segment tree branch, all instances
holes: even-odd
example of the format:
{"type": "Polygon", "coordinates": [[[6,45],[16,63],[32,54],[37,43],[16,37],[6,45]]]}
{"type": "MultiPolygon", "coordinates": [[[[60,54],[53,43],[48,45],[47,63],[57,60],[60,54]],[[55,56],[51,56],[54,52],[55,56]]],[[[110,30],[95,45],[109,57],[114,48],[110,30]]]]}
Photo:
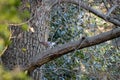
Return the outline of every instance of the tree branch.
{"type": "Polygon", "coordinates": [[[82,2],[81,3],[80,5],[79,0],[60,0],[55,2],[54,3],[52,6],[53,8],[56,4],[61,3],[72,3],[81,7],[84,9],[89,11],[99,17],[105,20],[106,21],[107,21],[114,24],[115,25],[120,26],[120,21],[109,16],[104,14],[101,12],[97,10],[96,10],[82,2]]]}
{"type": "Polygon", "coordinates": [[[106,16],[108,16],[114,11],[117,6],[118,8],[118,5],[114,5],[114,6],[110,8],[106,14],[106,16]]]}
{"type": "Polygon", "coordinates": [[[120,37],[120,28],[118,28],[120,27],[116,28],[110,31],[105,32],[95,36],[91,37],[87,37],[83,39],[81,39],[77,41],[67,43],[60,46],[58,46],[52,49],[47,50],[42,52],[43,53],[42,57],[41,55],[38,55],[31,60],[32,63],[28,66],[25,68],[22,69],[24,70],[28,69],[26,70],[31,71],[33,70],[37,67],[39,67],[44,64],[59,57],[68,53],[75,50],[76,48],[79,49],[80,49],[92,46],[98,44],[102,43],[109,40],[119,37],[120,37]],[[81,42],[82,40],[82,44],[81,42]],[[79,46],[80,45],[82,46],[79,46]]]}

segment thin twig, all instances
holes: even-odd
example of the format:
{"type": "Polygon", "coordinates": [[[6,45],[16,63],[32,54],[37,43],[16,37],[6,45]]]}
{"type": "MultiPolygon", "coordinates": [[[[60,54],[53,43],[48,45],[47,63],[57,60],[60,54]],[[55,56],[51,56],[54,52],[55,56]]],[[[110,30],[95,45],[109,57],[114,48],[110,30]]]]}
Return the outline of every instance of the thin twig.
{"type": "Polygon", "coordinates": [[[116,10],[114,9],[119,5],[115,5],[111,8],[110,8],[106,14],[106,16],[108,16],[114,11],[112,10],[116,10]]]}
{"type": "Polygon", "coordinates": [[[29,23],[33,18],[32,16],[30,19],[25,22],[17,24],[9,24],[7,25],[14,26],[19,26],[29,23]]]}

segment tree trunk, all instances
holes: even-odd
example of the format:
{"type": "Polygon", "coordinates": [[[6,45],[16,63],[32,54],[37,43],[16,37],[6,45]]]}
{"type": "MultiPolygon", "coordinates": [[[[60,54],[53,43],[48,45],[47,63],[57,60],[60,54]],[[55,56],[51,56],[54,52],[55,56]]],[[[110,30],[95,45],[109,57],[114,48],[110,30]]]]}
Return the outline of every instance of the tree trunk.
{"type": "MultiPolygon", "coordinates": [[[[46,49],[45,48],[43,45],[39,44],[39,42],[43,41],[47,41],[48,37],[49,27],[48,28],[48,23],[49,13],[47,5],[49,3],[45,3],[45,0],[42,3],[40,0],[39,5],[38,5],[37,1],[39,0],[30,0],[32,1],[31,4],[31,14],[32,20],[31,20],[29,28],[33,28],[35,30],[33,31],[23,31],[20,27],[16,26],[12,26],[11,29],[13,35],[12,36],[12,40],[11,38],[12,43],[7,49],[3,55],[2,56],[2,62],[4,66],[8,69],[14,69],[16,67],[24,67],[30,64],[31,63],[30,60],[31,59],[36,55],[39,54],[44,55],[40,52],[46,49]]],[[[30,77],[31,75],[34,80],[40,80],[41,76],[40,75],[40,68],[36,69],[32,72],[30,72],[30,77]]]]}

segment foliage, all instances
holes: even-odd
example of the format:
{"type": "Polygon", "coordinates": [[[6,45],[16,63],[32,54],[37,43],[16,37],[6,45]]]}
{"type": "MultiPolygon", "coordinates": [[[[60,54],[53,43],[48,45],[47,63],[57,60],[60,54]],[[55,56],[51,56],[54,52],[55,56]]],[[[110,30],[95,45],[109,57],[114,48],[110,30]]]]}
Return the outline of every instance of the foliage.
{"type": "Polygon", "coordinates": [[[17,12],[18,14],[16,6],[17,7],[18,7],[20,3],[20,1],[18,0],[8,0],[10,1],[6,0],[0,0],[0,17],[1,15],[0,22],[0,56],[2,52],[5,47],[6,46],[10,43],[9,40],[10,35],[10,31],[8,29],[8,24],[11,22],[15,23],[13,22],[19,22],[20,20],[18,17],[17,12]]]}
{"type": "MultiPolygon", "coordinates": [[[[27,11],[29,10],[20,10],[19,6],[20,6],[21,3],[20,0],[0,0],[0,17],[1,15],[0,20],[0,55],[2,55],[3,51],[4,50],[6,46],[10,44],[10,40],[9,42],[11,34],[11,32],[9,30],[10,25],[16,23],[21,23],[23,19],[24,17],[24,19],[30,17],[29,15],[31,14],[27,11]]],[[[27,24],[23,24],[23,30],[27,30],[28,27],[27,24]]]]}
{"type": "Polygon", "coordinates": [[[0,17],[1,15],[0,21],[3,25],[3,23],[7,24],[5,23],[15,22],[13,23],[17,22],[21,21],[20,20],[17,13],[18,13],[17,10],[16,6],[17,8],[20,4],[20,0],[8,0],[10,1],[6,0],[0,0],[0,17]]]}
{"type": "MultiPolygon", "coordinates": [[[[3,52],[6,48],[11,42],[10,43],[11,32],[9,30],[9,25],[12,23],[20,23],[22,22],[22,18],[23,14],[22,16],[19,16],[20,11],[19,13],[18,8],[20,5],[20,0],[0,0],[0,56],[1,56],[3,52]]],[[[27,77],[25,73],[21,72],[18,70],[11,71],[7,71],[4,69],[3,68],[0,63],[0,80],[29,80],[31,79],[27,77]]],[[[23,16],[25,17],[23,18],[28,17],[29,13],[26,13],[28,14],[23,16]]],[[[24,27],[23,25],[23,29],[25,29],[24,27]]],[[[1,60],[0,62],[1,64],[1,60]]]]}
{"type": "Polygon", "coordinates": [[[32,80],[28,77],[27,76],[25,73],[21,72],[19,71],[21,70],[17,69],[13,71],[6,71],[5,68],[4,70],[2,66],[0,66],[0,80],[32,80]]]}
{"type": "MultiPolygon", "coordinates": [[[[111,43],[111,41],[103,43],[102,44],[87,48],[81,50],[77,50],[77,49],[73,52],[72,52],[46,64],[43,70],[44,74],[44,80],[54,80],[58,79],[63,80],[71,80],[69,79],[76,80],[95,80],[102,79],[106,76],[107,79],[113,79],[111,80],[117,79],[117,76],[119,76],[119,68],[120,54],[119,56],[120,51],[114,47],[111,43]]],[[[68,4],[62,4],[55,6],[53,10],[51,12],[51,21],[50,23],[51,29],[49,41],[55,42],[58,44],[63,44],[69,41],[73,41],[79,39],[82,35],[89,36],[93,36],[102,32],[110,30],[112,27],[112,25],[108,23],[107,23],[98,17],[82,9],[75,5],[66,3],[68,4]]],[[[99,9],[98,5],[102,4],[102,3],[98,1],[97,3],[96,5],[94,1],[92,5],[93,6],[99,9]]]]}
{"type": "Polygon", "coordinates": [[[6,26],[6,25],[3,24],[2,27],[0,24],[0,56],[2,52],[5,47],[6,46],[10,43],[9,38],[10,37],[10,33],[6,26]]]}

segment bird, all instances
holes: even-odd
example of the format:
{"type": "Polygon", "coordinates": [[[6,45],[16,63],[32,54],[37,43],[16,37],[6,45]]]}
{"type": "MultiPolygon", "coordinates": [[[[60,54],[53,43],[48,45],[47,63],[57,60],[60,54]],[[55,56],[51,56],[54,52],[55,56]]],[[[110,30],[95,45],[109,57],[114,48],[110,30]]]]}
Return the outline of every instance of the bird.
{"type": "Polygon", "coordinates": [[[57,44],[55,42],[51,42],[47,41],[49,42],[45,41],[40,41],[40,45],[41,44],[47,48],[51,48],[57,44]]]}

